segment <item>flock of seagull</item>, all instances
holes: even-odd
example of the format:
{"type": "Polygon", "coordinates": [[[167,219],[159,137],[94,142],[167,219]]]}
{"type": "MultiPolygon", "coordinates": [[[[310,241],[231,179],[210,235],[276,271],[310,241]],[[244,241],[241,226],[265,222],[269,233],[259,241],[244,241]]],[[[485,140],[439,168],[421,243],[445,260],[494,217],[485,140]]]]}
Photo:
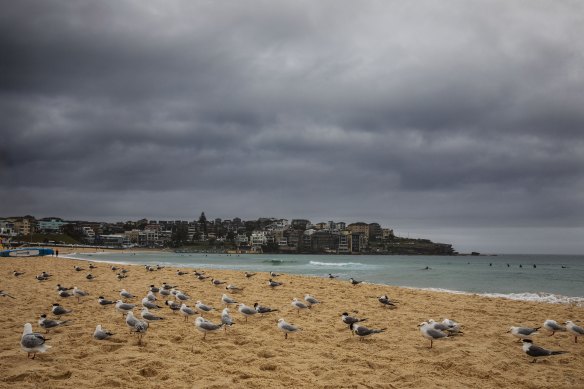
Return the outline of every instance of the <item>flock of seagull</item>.
{"type": "MultiPolygon", "coordinates": [[[[149,311],[161,309],[161,301],[174,312],[178,312],[186,321],[195,316],[194,325],[206,338],[207,333],[226,330],[236,322],[231,315],[230,307],[234,305],[247,323],[248,318],[256,315],[263,316],[280,310],[254,303],[252,307],[225,293],[221,294],[221,301],[226,307],[221,310],[220,322],[216,323],[202,317],[203,313],[214,312],[215,308],[198,300],[191,308],[186,303],[192,298],[177,286],[163,282],[161,286],[150,285],[145,295],[141,300],[140,319],[133,314],[139,304],[128,302],[138,297],[123,288],[119,291],[120,299],[115,301],[99,296],[97,300],[98,305],[105,308],[111,304],[121,315],[130,332],[138,336],[138,345],[142,345],[142,340],[152,322],[164,321],[164,317],[149,311]]],[[[430,319],[418,325],[422,336],[429,340],[431,349],[434,341],[463,334],[461,324],[446,318],[439,322],[430,319]]],[[[507,332],[520,339],[523,344],[523,351],[536,362],[537,358],[567,353],[563,351],[551,351],[535,345],[531,338],[541,327],[511,327],[507,332]]],[[[37,353],[44,353],[50,348],[44,335],[33,331],[31,323],[25,323],[20,344],[23,351],[27,352],[27,357],[34,359],[37,353]]],[[[357,335],[360,340],[372,335],[385,332],[388,328],[368,328],[361,323],[368,319],[349,315],[346,311],[341,316],[341,321],[347,325],[353,335],[357,335]]],[[[71,320],[60,320],[62,316],[71,314],[73,310],[65,308],[58,303],[53,303],[51,313],[57,318],[49,319],[46,314],[39,315],[38,324],[46,333],[55,328],[68,325],[71,320]]],[[[574,335],[574,342],[577,343],[578,337],[584,335],[584,329],[571,321],[566,321],[563,326],[552,320],[546,320],[542,327],[550,332],[550,337],[556,332],[569,332],[574,335]]],[[[310,309],[322,301],[307,293],[302,300],[295,298],[290,303],[299,316],[301,311],[310,309]]],[[[244,289],[223,281],[213,278],[195,270],[192,274],[201,281],[209,279],[214,287],[224,287],[230,293],[240,293],[244,289]]],[[[79,304],[89,293],[76,287],[69,288],[57,283],[57,293],[61,298],[76,297],[79,304]]],[[[284,334],[286,340],[290,334],[303,330],[299,327],[280,318],[277,321],[277,326],[284,334]]],[[[97,340],[106,340],[115,334],[97,324],[93,336],[97,340]]],[[[383,295],[376,297],[382,307],[396,310],[398,302],[383,295]]],[[[282,287],[283,282],[273,280],[281,275],[270,271],[267,287],[271,289],[282,287]]],[[[127,277],[128,270],[110,266],[120,281],[127,277]]],[[[46,271],[34,277],[40,281],[47,281],[51,276],[46,271]]],[[[146,271],[154,271],[162,269],[160,265],[155,266],[145,265],[146,271]]],[[[0,291],[0,297],[16,298],[4,291],[0,291]]],[[[189,274],[186,270],[177,270],[176,275],[181,276],[189,274]]],[[[350,278],[350,284],[354,286],[363,282],[350,278]]],[[[246,278],[254,277],[256,273],[244,272],[246,278]]],[[[90,281],[96,278],[89,272],[85,279],[90,281]]],[[[85,270],[76,264],[73,269],[78,272],[85,270]]],[[[13,271],[15,277],[22,276],[23,272],[13,271]]],[[[333,279],[339,277],[329,274],[328,278],[333,279]]],[[[96,268],[94,264],[89,264],[90,269],[96,268]]]]}

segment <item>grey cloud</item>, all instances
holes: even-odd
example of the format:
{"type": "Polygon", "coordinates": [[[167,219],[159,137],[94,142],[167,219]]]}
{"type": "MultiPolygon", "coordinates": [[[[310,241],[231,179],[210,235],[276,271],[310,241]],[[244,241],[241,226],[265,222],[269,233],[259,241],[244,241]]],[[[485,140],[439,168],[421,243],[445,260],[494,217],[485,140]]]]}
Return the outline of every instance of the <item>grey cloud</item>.
{"type": "Polygon", "coordinates": [[[266,2],[216,3],[199,1],[135,2],[117,1],[81,2],[29,0],[10,4],[0,16],[0,131],[0,178],[4,184],[0,214],[28,213],[115,219],[129,217],[177,218],[186,212],[231,217],[273,216],[376,221],[415,229],[427,226],[474,227],[582,227],[584,160],[582,42],[584,6],[578,3],[442,2],[266,2]]]}

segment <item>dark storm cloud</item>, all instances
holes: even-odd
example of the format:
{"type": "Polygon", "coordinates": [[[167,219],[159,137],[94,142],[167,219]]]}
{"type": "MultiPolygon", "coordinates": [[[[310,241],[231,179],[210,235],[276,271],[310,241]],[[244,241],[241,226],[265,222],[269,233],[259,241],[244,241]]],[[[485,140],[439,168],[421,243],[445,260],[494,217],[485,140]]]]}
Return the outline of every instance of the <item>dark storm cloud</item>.
{"type": "Polygon", "coordinates": [[[379,2],[312,2],[102,1],[97,2],[19,1],[4,7],[0,19],[0,142],[1,214],[26,214],[119,219],[128,217],[191,218],[203,209],[211,216],[232,217],[272,216],[375,221],[397,228],[481,227],[583,227],[584,149],[583,43],[584,7],[580,2],[379,2]]]}

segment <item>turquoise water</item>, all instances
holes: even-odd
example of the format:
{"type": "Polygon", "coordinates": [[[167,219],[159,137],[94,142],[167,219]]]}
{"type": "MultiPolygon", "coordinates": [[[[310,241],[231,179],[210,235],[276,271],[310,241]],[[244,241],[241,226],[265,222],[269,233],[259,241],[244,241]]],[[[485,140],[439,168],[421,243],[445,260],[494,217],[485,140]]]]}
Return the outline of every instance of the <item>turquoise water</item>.
{"type": "Polygon", "coordinates": [[[574,303],[584,306],[584,256],[550,255],[449,256],[417,256],[319,255],[254,255],[200,254],[138,252],[134,253],[111,253],[75,254],[71,257],[85,260],[137,264],[155,264],[202,269],[227,269],[247,271],[268,271],[324,277],[331,273],[342,279],[353,278],[367,282],[407,287],[482,294],[525,300],[574,303]]]}

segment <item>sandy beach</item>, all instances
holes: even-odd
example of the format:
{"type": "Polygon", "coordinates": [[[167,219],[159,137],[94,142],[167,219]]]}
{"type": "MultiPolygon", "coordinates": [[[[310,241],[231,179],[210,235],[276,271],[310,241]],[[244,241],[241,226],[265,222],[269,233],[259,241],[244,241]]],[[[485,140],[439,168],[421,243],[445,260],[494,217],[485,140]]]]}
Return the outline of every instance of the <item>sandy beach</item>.
{"type": "MultiPolygon", "coordinates": [[[[87,271],[74,271],[74,264],[88,269],[89,262],[53,257],[0,259],[1,288],[16,298],[0,298],[0,363],[2,367],[0,388],[114,387],[167,388],[218,387],[348,387],[413,388],[426,387],[471,388],[584,388],[584,337],[574,344],[574,337],[564,332],[551,336],[543,329],[533,337],[534,343],[548,349],[569,352],[532,363],[515,338],[506,332],[510,326],[541,326],[544,320],[584,320],[584,308],[566,305],[514,301],[469,295],[458,295],[378,285],[352,285],[345,280],[283,275],[276,278],[284,285],[273,289],[267,287],[268,273],[259,273],[249,279],[237,271],[207,270],[207,275],[244,288],[243,292],[229,295],[248,306],[257,302],[280,310],[261,317],[257,314],[246,321],[234,306],[230,308],[235,324],[225,332],[208,333],[204,341],[192,318],[186,321],[158,300],[163,308],[154,312],[166,320],[152,323],[140,346],[136,335],[130,333],[121,314],[111,306],[103,308],[96,303],[99,295],[114,300],[120,299],[119,290],[123,287],[138,297],[127,301],[139,305],[150,285],[173,284],[192,298],[186,303],[193,307],[198,299],[216,309],[201,316],[216,323],[220,322],[224,286],[213,286],[209,280],[199,281],[191,274],[179,276],[172,267],[148,273],[142,266],[125,266],[129,277],[119,281],[108,264],[98,263],[92,273],[97,279],[86,280],[87,271]],[[49,310],[54,302],[74,311],[60,320],[72,320],[68,325],[50,331],[46,336],[51,349],[31,360],[19,345],[24,323],[31,323],[34,331],[45,333],[37,322],[42,313],[54,318],[49,310]],[[463,324],[464,334],[434,342],[432,349],[416,325],[431,318],[441,321],[445,316],[463,324]],[[343,311],[368,320],[363,325],[388,330],[359,341],[339,319],[343,311]],[[57,295],[56,284],[76,286],[90,294],[79,303],[74,297],[62,298],[57,295]],[[298,314],[290,303],[294,297],[302,299],[307,292],[323,302],[298,314]],[[276,323],[279,317],[302,328],[301,332],[290,334],[286,340],[276,323]],[[108,340],[97,341],[92,336],[97,323],[116,334],[108,340]],[[397,309],[384,309],[375,297],[385,294],[399,302],[397,309]],[[53,275],[48,281],[39,282],[34,277],[44,270],[53,275]],[[18,277],[12,275],[14,269],[25,273],[18,277]]],[[[69,250],[59,249],[62,256],[69,250]]],[[[140,309],[133,311],[139,317],[140,309]]]]}

